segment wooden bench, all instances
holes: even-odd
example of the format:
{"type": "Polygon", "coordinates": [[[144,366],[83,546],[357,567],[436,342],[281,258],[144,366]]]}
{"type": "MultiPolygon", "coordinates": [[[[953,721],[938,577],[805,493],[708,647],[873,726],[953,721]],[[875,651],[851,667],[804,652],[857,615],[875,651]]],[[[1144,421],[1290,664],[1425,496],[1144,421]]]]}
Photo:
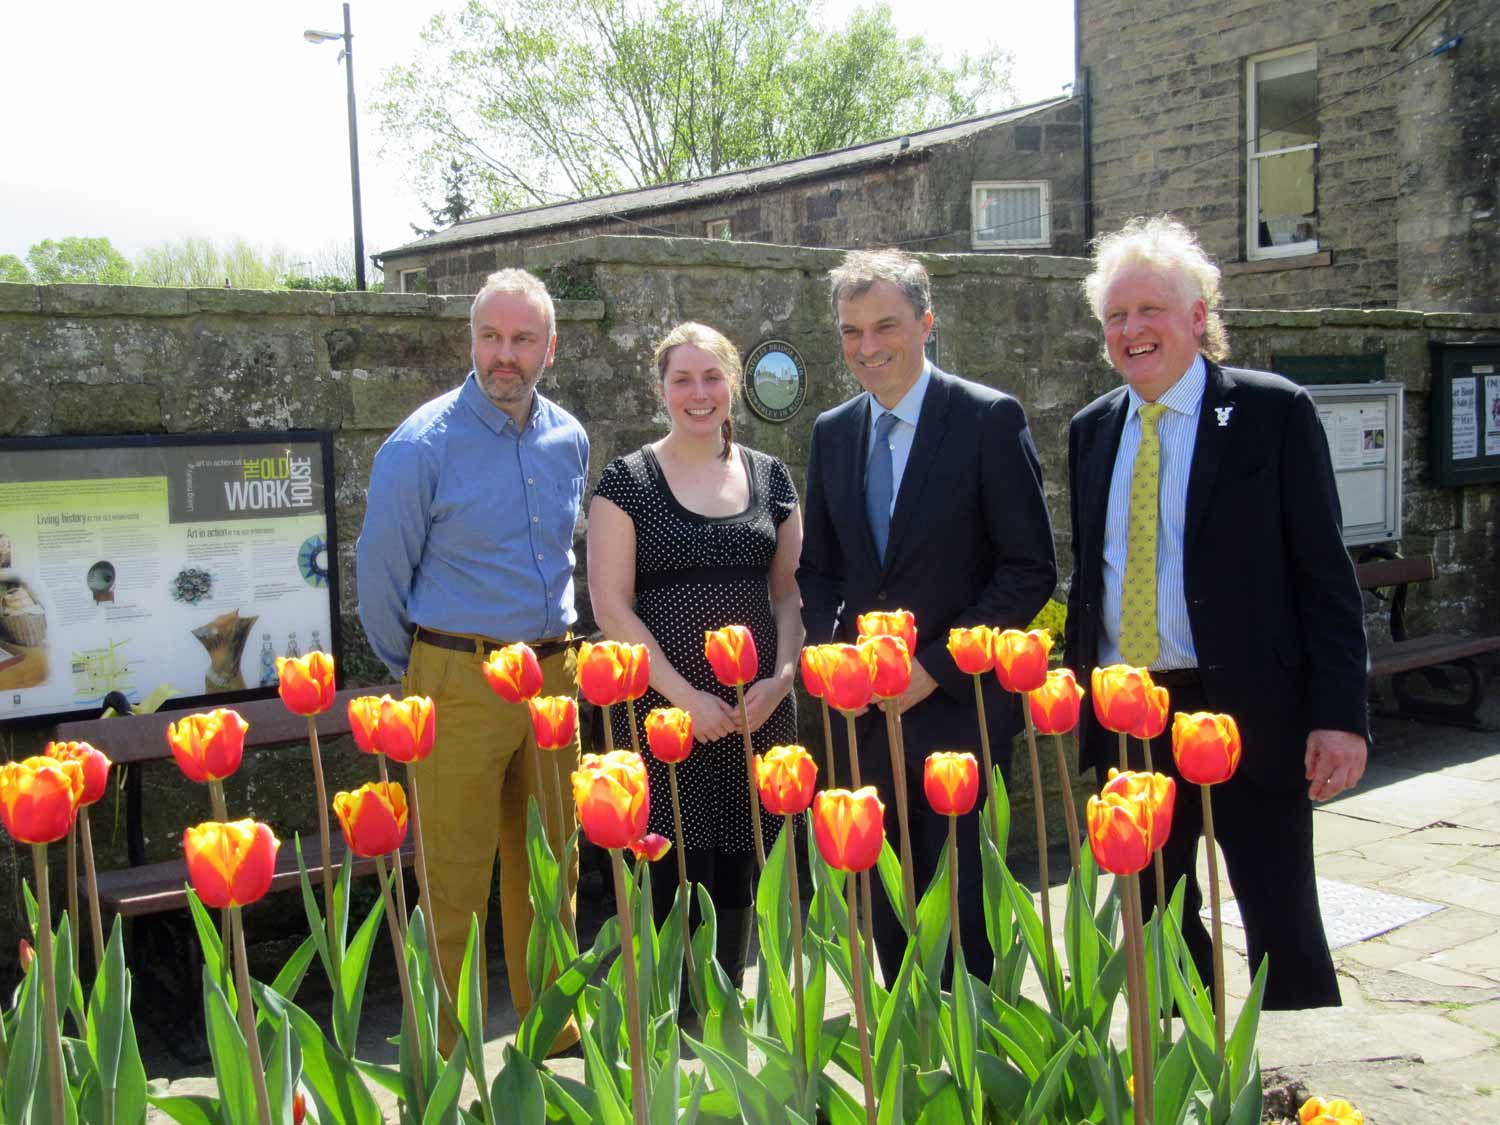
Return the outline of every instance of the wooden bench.
{"type": "Polygon", "coordinates": [[[1391,643],[1370,647],[1370,677],[1390,675],[1400,714],[1478,728],[1477,710],[1483,698],[1484,678],[1474,658],[1485,653],[1500,652],[1500,636],[1466,636],[1437,633],[1411,638],[1406,627],[1405,612],[1408,590],[1412,584],[1434,580],[1437,574],[1431,557],[1373,558],[1355,565],[1359,586],[1383,598],[1379,591],[1389,587],[1391,643]],[[1415,693],[1412,689],[1418,671],[1431,691],[1415,693]]]}

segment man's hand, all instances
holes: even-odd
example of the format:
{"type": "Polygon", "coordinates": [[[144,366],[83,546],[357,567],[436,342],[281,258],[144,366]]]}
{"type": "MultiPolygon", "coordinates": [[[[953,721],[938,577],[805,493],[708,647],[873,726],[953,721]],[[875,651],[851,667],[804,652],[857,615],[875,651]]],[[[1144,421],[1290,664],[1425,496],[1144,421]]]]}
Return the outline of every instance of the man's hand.
{"type": "Polygon", "coordinates": [[[1310,781],[1308,793],[1311,800],[1325,801],[1357,785],[1364,772],[1367,760],[1367,744],[1361,736],[1352,732],[1336,730],[1312,730],[1307,737],[1305,760],[1305,778],[1310,781]]]}
{"type": "Polygon", "coordinates": [[[911,667],[912,671],[911,679],[907,690],[896,699],[899,714],[903,714],[911,708],[924,700],[937,689],[938,685],[914,656],[911,667]]]}

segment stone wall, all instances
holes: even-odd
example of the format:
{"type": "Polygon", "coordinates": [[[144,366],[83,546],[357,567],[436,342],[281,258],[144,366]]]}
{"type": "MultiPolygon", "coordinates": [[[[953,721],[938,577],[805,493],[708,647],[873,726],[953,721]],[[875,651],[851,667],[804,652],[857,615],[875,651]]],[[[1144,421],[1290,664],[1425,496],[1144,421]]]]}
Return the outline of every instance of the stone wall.
{"type": "MultiPolygon", "coordinates": [[[[354,613],[353,545],[363,518],[370,459],[387,433],[416,405],[458,383],[469,366],[466,297],[0,285],[0,436],[175,432],[300,427],[334,432],[346,671],[358,682],[380,682],[387,676],[368,653],[354,613]]],[[[559,357],[541,387],[582,419],[593,440],[592,478],[612,458],[662,434],[666,423],[648,366],[653,343],[673,324],[693,317],[718,325],[745,350],[771,337],[792,343],[806,360],[810,385],[807,405],[785,425],[768,424],[740,408],[736,419],[744,442],[783,457],[801,486],[812,419],[858,389],[842,364],[828,309],[825,272],[840,259],[836,251],[699,241],[615,237],[536,247],[524,259],[536,271],[557,270],[602,296],[559,303],[559,357]]],[[[1500,485],[1435,489],[1426,470],[1430,340],[1500,336],[1500,316],[1323,310],[1232,312],[1227,316],[1238,362],[1265,365],[1272,355],[1385,355],[1388,377],[1406,385],[1405,551],[1435,555],[1441,578],[1413,594],[1410,608],[1415,629],[1500,630],[1500,573],[1492,559],[1500,528],[1500,485]]],[[[1067,421],[1085,402],[1115,385],[1077,287],[1086,265],[1075,259],[997,255],[930,256],[942,367],[1013,392],[1026,406],[1042,460],[1063,576],[1069,573],[1065,454],[1067,421]]],[[[230,790],[234,807],[276,817],[284,834],[312,827],[305,781],[300,754],[263,755],[230,790]]],[[[207,810],[203,792],[163,767],[150,770],[149,832],[153,856],[175,855],[182,822],[207,810]]],[[[334,785],[362,778],[370,766],[345,745],[331,750],[334,785]]],[[[31,753],[47,738],[46,729],[21,725],[3,733],[9,755],[31,753]]],[[[0,853],[0,903],[19,903],[15,851],[0,853]]],[[[108,866],[124,862],[118,836],[95,825],[108,866]]],[[[1016,816],[1017,849],[1025,850],[1027,816],[1016,816]]],[[[0,916],[0,950],[15,948],[0,916]]],[[[1372,612],[1371,637],[1382,637],[1385,623],[1372,612]]]]}
{"type": "Polygon", "coordinates": [[[1088,68],[1092,93],[1092,163],[1095,230],[1111,231],[1132,215],[1170,210],[1199,231],[1208,250],[1225,264],[1228,302],[1249,307],[1409,307],[1477,311],[1500,310],[1496,292],[1494,190],[1496,112],[1500,93],[1500,19],[1493,5],[1453,4],[1434,27],[1397,51],[1396,47],[1432,5],[1428,0],[1342,0],[1321,6],[1276,0],[1083,0],[1079,5],[1080,62],[1088,68]],[[1262,52],[1316,43],[1318,88],[1317,192],[1319,253],[1298,258],[1250,262],[1245,260],[1246,59],[1262,52]],[[1422,58],[1448,27],[1466,36],[1458,52],[1435,58],[1422,58]]]}
{"type": "Polygon", "coordinates": [[[382,262],[389,289],[399,288],[399,271],[425,265],[430,292],[474,293],[491,270],[525,264],[527,249],[597,235],[647,235],[702,238],[708,221],[729,219],[733,241],[824,247],[907,245],[910,249],[931,252],[965,252],[971,248],[971,183],[986,179],[1049,181],[1052,251],[1061,254],[1085,253],[1081,119],[1079,103],[1075,100],[1031,114],[1019,123],[1003,123],[955,142],[917,151],[901,159],[798,180],[740,196],[727,196],[655,211],[632,211],[625,217],[544,229],[439,250],[435,253],[387,254],[382,262]]]}

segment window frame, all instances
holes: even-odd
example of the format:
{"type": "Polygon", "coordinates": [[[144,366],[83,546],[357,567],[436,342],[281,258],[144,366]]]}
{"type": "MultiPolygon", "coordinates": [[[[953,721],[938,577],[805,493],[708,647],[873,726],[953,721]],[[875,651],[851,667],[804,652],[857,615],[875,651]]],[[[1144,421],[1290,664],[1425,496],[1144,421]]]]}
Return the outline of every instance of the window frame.
{"type": "Polygon", "coordinates": [[[705,220],[703,238],[719,241],[733,241],[732,222],[731,217],[722,217],[705,220]],[[715,233],[716,228],[723,233],[715,233]]]}
{"type": "Polygon", "coordinates": [[[1259,233],[1260,217],[1259,182],[1257,161],[1303,151],[1314,152],[1314,217],[1320,217],[1321,209],[1317,194],[1317,162],[1322,140],[1258,152],[1257,76],[1260,66],[1302,53],[1309,57],[1311,64],[1307,69],[1316,77],[1318,70],[1317,43],[1308,42],[1247,57],[1245,61],[1245,158],[1244,179],[1245,225],[1245,260],[1250,261],[1297,257],[1318,253],[1322,248],[1318,237],[1280,245],[1261,246],[1259,233]]]}
{"type": "Polygon", "coordinates": [[[429,290],[408,289],[407,280],[409,276],[420,274],[425,278],[427,273],[427,267],[419,267],[405,268],[398,270],[398,279],[399,293],[428,293],[429,290]]]}
{"type": "Polygon", "coordinates": [[[975,250],[1000,249],[1047,249],[1052,247],[1050,220],[1050,180],[979,180],[971,182],[971,248],[975,250]],[[983,191],[995,189],[1037,189],[1041,230],[1040,238],[990,239],[981,237],[979,219],[982,211],[981,200],[983,191]]]}

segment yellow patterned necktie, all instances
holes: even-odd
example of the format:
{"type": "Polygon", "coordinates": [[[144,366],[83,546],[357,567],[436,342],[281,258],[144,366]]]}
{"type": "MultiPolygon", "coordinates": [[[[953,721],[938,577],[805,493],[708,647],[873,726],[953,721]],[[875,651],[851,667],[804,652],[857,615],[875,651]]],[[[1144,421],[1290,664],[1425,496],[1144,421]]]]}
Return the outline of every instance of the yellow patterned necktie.
{"type": "Polygon", "coordinates": [[[1160,442],[1156,427],[1159,417],[1167,408],[1161,403],[1145,403],[1138,409],[1142,427],[1140,442],[1132,470],[1127,541],[1127,557],[1120,617],[1120,652],[1125,663],[1148,668],[1159,655],[1157,608],[1157,543],[1159,508],[1160,442]]]}

